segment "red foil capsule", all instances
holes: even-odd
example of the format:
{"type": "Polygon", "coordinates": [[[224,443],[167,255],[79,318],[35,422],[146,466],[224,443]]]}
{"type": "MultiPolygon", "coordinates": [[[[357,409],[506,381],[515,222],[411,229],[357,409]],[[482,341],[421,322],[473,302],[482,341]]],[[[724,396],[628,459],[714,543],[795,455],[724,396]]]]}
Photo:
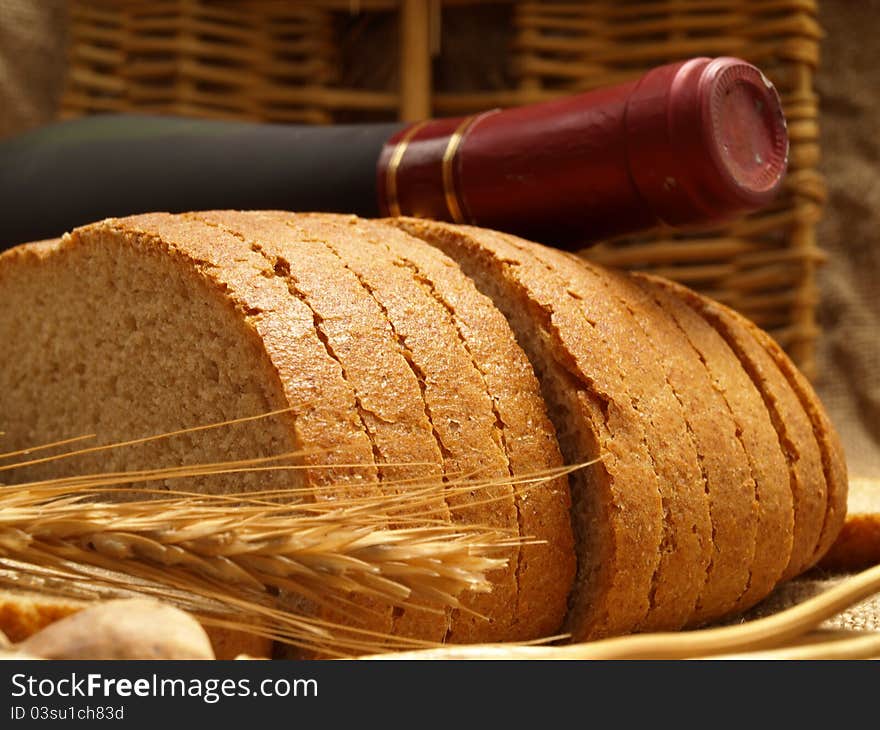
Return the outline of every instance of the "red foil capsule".
{"type": "Polygon", "coordinates": [[[738,58],[699,58],[655,68],[634,82],[524,107],[491,111],[465,118],[428,120],[405,128],[388,140],[377,163],[379,206],[385,215],[412,215],[497,228],[558,245],[577,245],[662,224],[675,226],[716,221],[764,206],[777,194],[787,166],[788,138],[779,96],[761,71],[738,58]]]}

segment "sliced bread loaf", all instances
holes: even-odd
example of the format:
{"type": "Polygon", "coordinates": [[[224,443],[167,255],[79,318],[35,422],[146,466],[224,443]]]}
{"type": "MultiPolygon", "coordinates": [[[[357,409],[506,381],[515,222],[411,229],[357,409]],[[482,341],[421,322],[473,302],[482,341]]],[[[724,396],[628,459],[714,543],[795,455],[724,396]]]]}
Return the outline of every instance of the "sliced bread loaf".
{"type": "Polygon", "coordinates": [[[51,242],[22,247],[0,256],[0,290],[11,305],[0,311],[0,338],[10,350],[0,370],[0,410],[9,450],[87,433],[115,441],[277,411],[273,417],[69,459],[34,462],[15,472],[15,479],[283,455],[298,468],[269,472],[201,477],[186,486],[211,493],[297,487],[309,499],[335,500],[403,492],[413,480],[442,480],[446,494],[422,506],[414,519],[466,526],[479,522],[530,540],[504,551],[508,566],[492,573],[492,593],[467,595],[453,612],[422,601],[398,610],[362,594],[329,604],[316,596],[282,597],[293,610],[306,610],[350,627],[349,646],[369,648],[390,634],[441,642],[524,640],[558,632],[562,621],[576,639],[695,625],[747,607],[821,556],[840,529],[846,495],[845,465],[835,434],[809,385],[768,337],[742,318],[671,283],[645,276],[628,277],[502,233],[419,220],[365,221],[349,216],[263,212],[208,211],[181,215],[155,214],[103,221],[51,242]],[[565,478],[522,488],[517,481],[560,466],[573,465],[571,498],[565,478]]]}

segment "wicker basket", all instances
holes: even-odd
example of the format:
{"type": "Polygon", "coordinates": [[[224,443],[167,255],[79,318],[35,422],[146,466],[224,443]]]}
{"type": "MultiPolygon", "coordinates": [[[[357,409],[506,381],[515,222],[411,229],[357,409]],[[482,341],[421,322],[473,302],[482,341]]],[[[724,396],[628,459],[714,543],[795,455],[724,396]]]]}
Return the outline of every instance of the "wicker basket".
{"type": "Polygon", "coordinates": [[[814,233],[826,193],[818,165],[817,99],[813,87],[820,35],[815,0],[668,0],[565,2],[476,2],[444,0],[441,14],[440,0],[312,0],[304,2],[176,0],[75,0],[71,6],[70,74],[61,112],[67,116],[108,111],[140,111],[285,122],[326,123],[339,120],[413,119],[433,114],[462,114],[484,108],[529,103],[632,78],[654,65],[696,55],[737,55],[765,69],[782,94],[792,142],[790,171],[783,197],[769,209],[722,227],[684,233],[659,231],[647,236],[604,243],[585,253],[595,261],[667,275],[731,305],[771,332],[808,374],[813,374],[817,297],[814,271],[822,258],[814,233]],[[474,47],[463,64],[467,41],[474,47]],[[505,43],[486,44],[496,36],[505,43]],[[457,32],[445,33],[451,21],[457,32]],[[431,85],[432,65],[438,81],[431,85]]]}

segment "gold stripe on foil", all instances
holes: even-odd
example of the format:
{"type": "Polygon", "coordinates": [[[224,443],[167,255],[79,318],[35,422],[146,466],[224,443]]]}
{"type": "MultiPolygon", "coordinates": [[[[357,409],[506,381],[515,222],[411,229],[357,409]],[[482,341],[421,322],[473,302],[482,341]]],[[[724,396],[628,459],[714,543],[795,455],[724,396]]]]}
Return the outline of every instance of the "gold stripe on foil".
{"type": "Polygon", "coordinates": [[[448,143],[442,159],[442,176],[445,200],[449,214],[454,222],[461,224],[466,222],[462,212],[455,186],[453,165],[462,140],[467,130],[480,115],[475,115],[465,118],[451,136],[448,143]]]}
{"type": "Polygon", "coordinates": [[[412,138],[424,127],[428,120],[424,120],[411,126],[395,146],[386,169],[386,203],[390,216],[402,216],[398,198],[397,183],[397,172],[406,151],[412,138]]]}
{"type": "Polygon", "coordinates": [[[454,173],[454,162],[460,146],[466,134],[478,123],[484,119],[499,112],[501,108],[495,108],[469,117],[463,120],[450,138],[442,160],[442,175],[446,205],[452,219],[457,223],[474,223],[463,215],[462,209],[464,206],[456,189],[454,173]]]}

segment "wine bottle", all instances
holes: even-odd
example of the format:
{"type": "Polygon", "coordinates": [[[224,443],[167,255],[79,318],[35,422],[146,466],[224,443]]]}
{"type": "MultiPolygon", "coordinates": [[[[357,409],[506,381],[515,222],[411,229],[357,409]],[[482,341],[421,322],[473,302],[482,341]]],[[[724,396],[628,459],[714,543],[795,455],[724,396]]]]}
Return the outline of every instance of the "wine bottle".
{"type": "Polygon", "coordinates": [[[338,125],[317,127],[122,115],[91,117],[55,124],[0,142],[0,247],[57,235],[77,225],[103,218],[156,210],[176,212],[208,208],[276,209],[349,212],[364,215],[413,215],[497,228],[563,247],[579,247],[588,242],[664,224],[677,226],[721,220],[766,205],[779,190],[787,165],[788,137],[778,94],[760,70],[738,58],[696,58],[655,68],[632,82],[517,108],[489,110],[469,117],[435,119],[409,124],[338,125]]]}

